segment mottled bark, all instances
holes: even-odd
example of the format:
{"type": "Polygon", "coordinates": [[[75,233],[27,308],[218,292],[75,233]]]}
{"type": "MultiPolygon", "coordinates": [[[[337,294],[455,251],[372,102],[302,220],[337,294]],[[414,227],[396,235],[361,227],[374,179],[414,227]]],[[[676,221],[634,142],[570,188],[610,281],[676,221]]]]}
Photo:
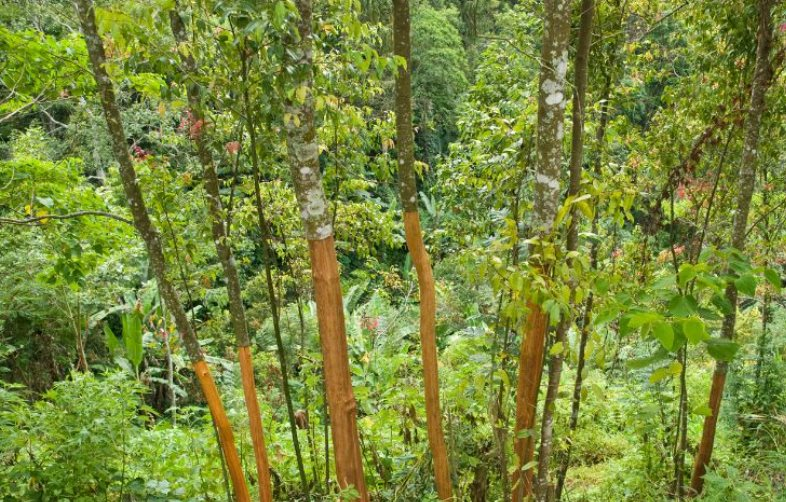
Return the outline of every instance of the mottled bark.
{"type": "MultiPolygon", "coordinates": [[[[594,304],[594,296],[591,290],[584,305],[579,344],[578,359],[571,406],[568,435],[572,436],[578,425],[583,383],[583,375],[585,364],[585,352],[590,333],[590,329],[594,304]]],[[[600,100],[599,123],[595,138],[599,150],[595,156],[593,164],[593,169],[596,175],[600,175],[601,155],[609,118],[609,101],[612,81],[610,73],[606,73],[604,85],[600,100]]],[[[569,437],[567,451],[558,472],[555,494],[555,500],[561,500],[565,480],[570,461],[572,450],[572,438],[569,437]]],[[[597,270],[598,260],[598,241],[593,241],[590,250],[590,267],[593,271],[597,270]]],[[[598,214],[596,210],[592,224],[592,234],[598,234],[598,214]]]]}
{"type": "MultiPolygon", "coordinates": [[[[771,83],[772,68],[769,60],[773,35],[772,10],[775,0],[758,0],[758,11],[757,47],[754,74],[752,83],[750,103],[744,127],[744,140],[739,172],[737,206],[732,229],[731,246],[737,250],[743,251],[745,243],[747,224],[752,196],[754,189],[761,120],[765,109],[765,95],[771,83]]],[[[705,418],[701,441],[696,454],[691,482],[692,495],[698,495],[702,490],[707,466],[710,462],[713,448],[717,423],[728,366],[725,361],[717,361],[713,377],[709,403],[711,414],[705,418]]],[[[724,318],[720,335],[723,339],[733,339],[736,324],[737,290],[734,284],[730,283],[726,289],[726,298],[732,308],[724,318]]]]}
{"type": "Polygon", "coordinates": [[[395,80],[396,143],[396,148],[399,170],[399,188],[402,206],[405,212],[418,212],[416,174],[414,167],[414,136],[412,124],[411,83],[412,60],[411,56],[410,29],[410,11],[409,0],[393,0],[393,35],[394,55],[405,60],[405,67],[398,67],[395,80]]]}
{"type": "Polygon", "coordinates": [[[157,280],[159,292],[166,306],[174,317],[176,326],[195,371],[218,432],[220,444],[224,454],[237,498],[241,501],[251,500],[249,494],[234,441],[231,428],[200,346],[173,284],[167,277],[167,267],[159,234],[152,222],[147,211],[128,147],[112,83],[105,68],[105,50],[97,29],[92,0],[76,0],[76,5],[98,91],[109,132],[113,153],[119,165],[122,184],[132,215],[135,228],[145,243],[151,268],[157,280]]]}
{"type": "MultiPolygon", "coordinates": [[[[570,177],[568,193],[568,197],[575,197],[579,194],[582,175],[585,104],[588,72],[588,64],[592,35],[594,8],[594,0],[582,0],[580,7],[580,23],[574,73],[575,77],[572,112],[572,132],[569,168],[570,177]]],[[[538,460],[537,500],[546,501],[549,494],[549,467],[553,444],[553,423],[563,364],[563,351],[551,356],[548,378],[547,392],[544,404],[541,431],[541,442],[538,460]]],[[[570,210],[570,218],[566,240],[566,254],[578,250],[578,234],[580,213],[574,203],[570,210]]],[[[568,314],[563,316],[556,330],[555,343],[564,343],[567,331],[572,323],[572,315],[568,314]]],[[[574,307],[577,282],[574,278],[571,285],[570,303],[571,311],[574,307]]],[[[568,267],[572,270],[572,259],[568,257],[568,267]]]]}
{"type": "Polygon", "coordinates": [[[192,52],[185,47],[189,42],[186,28],[177,10],[172,10],[170,14],[170,23],[173,34],[178,46],[178,52],[187,77],[193,80],[187,86],[187,96],[192,123],[203,123],[198,133],[193,137],[199,159],[203,169],[205,191],[210,216],[211,232],[217,254],[225,276],[231,322],[236,339],[244,400],[247,410],[258,479],[258,489],[260,500],[264,502],[272,502],[272,490],[269,461],[267,456],[263,429],[255,383],[248,330],[242,298],[240,281],[235,260],[228,238],[228,229],[224,219],[224,212],[221,201],[219,180],[211,152],[205,139],[206,133],[205,119],[201,104],[200,88],[196,80],[198,76],[198,67],[192,52]]]}
{"type": "Polygon", "coordinates": [[[452,500],[452,488],[447,450],[443,431],[439,395],[438,364],[435,327],[436,307],[436,293],[431,265],[421,232],[417,200],[416,173],[414,167],[414,137],[412,125],[411,90],[410,19],[409,0],[393,0],[393,22],[394,54],[406,61],[406,67],[398,68],[395,85],[396,95],[396,149],[398,158],[400,195],[404,214],[405,239],[418,276],[420,304],[420,335],[425,394],[426,419],[429,444],[432,455],[437,490],[440,500],[452,500]]]}
{"type": "Polygon", "coordinates": [[[292,99],[285,104],[285,123],[289,163],[306,238],[309,244],[310,255],[327,397],[331,420],[337,480],[341,488],[354,487],[364,502],[369,499],[364,478],[356,416],[357,408],[351,382],[342,295],[330,213],[322,184],[318,155],[318,145],[314,121],[312,23],[312,0],[295,0],[301,18],[297,22],[297,38],[287,52],[296,90],[292,99]]]}
{"type": "MultiPolygon", "coordinates": [[[[560,200],[560,171],[562,160],[563,119],[566,102],[565,77],[568,65],[568,46],[570,30],[571,4],[570,0],[546,0],[539,86],[537,137],[537,162],[534,186],[533,230],[538,237],[548,239],[560,200]]],[[[533,431],[537,406],[537,397],[542,375],[544,344],[548,323],[548,317],[538,304],[531,300],[527,302],[529,311],[525,332],[522,338],[516,398],[516,436],[514,447],[518,460],[513,476],[513,501],[518,502],[532,493],[532,481],[533,471],[530,465],[534,454],[535,437],[533,431]]],[[[548,263],[535,264],[547,272],[548,263]]]]}

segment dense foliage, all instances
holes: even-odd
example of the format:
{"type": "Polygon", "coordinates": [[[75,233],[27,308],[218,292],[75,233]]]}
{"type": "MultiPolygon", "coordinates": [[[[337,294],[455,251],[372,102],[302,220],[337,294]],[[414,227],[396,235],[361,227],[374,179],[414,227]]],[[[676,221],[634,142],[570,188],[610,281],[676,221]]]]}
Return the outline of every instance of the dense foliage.
{"type": "MultiPolygon", "coordinates": [[[[537,417],[554,415],[549,485],[564,476],[563,500],[786,500],[786,300],[781,289],[786,273],[786,77],[786,4],[769,0],[606,0],[570,2],[572,16],[559,200],[553,225],[545,233],[538,226],[535,187],[542,179],[537,133],[542,89],[544,18],[554,1],[418,0],[411,2],[412,100],[420,219],[436,282],[436,322],[441,412],[455,500],[510,500],[515,439],[537,438],[536,461],[546,440],[539,417],[535,428],[515,431],[520,349],[533,310],[544,311],[548,324],[537,417]],[[579,192],[568,192],[575,65],[581,10],[586,2],[593,8],[579,192]],[[733,242],[746,184],[744,174],[761,41],[762,4],[772,11],[768,77],[742,249],[733,242]],[[690,482],[718,369],[729,367],[703,492],[691,493],[690,482]],[[575,251],[566,246],[573,225],[579,234],[575,251]],[[560,386],[552,402],[546,402],[548,385],[560,386]]],[[[405,236],[399,192],[394,79],[408,61],[393,55],[392,6],[373,0],[317,0],[313,6],[313,88],[306,86],[295,63],[300,2],[288,0],[96,0],[96,18],[130,151],[148,212],[160,233],[168,271],[218,385],[250,487],[258,486],[225,270],[217,252],[201,147],[210,150],[220,184],[221,220],[240,279],[275,500],[351,500],[357,493],[337,480],[310,250],[288,158],[293,106],[313,102],[320,173],[337,246],[350,369],[365,478],[372,500],[437,500],[426,419],[419,319],[420,288],[405,236]],[[183,19],[190,39],[179,43],[169,27],[171,10],[183,19]],[[197,62],[193,73],[182,62],[190,55],[197,62]]],[[[135,230],[77,13],[68,0],[12,0],[0,10],[0,500],[221,500],[233,497],[215,426],[141,238],[135,230]]],[[[540,492],[538,500],[554,500],[553,486],[540,492]]]]}

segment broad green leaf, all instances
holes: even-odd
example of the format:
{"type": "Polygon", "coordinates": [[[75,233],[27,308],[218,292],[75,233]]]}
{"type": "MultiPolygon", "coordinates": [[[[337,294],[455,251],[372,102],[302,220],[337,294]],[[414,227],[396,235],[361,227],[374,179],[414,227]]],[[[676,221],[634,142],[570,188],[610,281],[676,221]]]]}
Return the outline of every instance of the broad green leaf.
{"type": "Polygon", "coordinates": [[[670,354],[667,350],[663,348],[659,348],[653,355],[647,357],[635,359],[631,359],[626,362],[626,366],[632,369],[641,369],[649,366],[666,358],[670,354]]]}
{"type": "Polygon", "coordinates": [[[692,264],[688,263],[684,263],[679,267],[678,279],[678,283],[681,287],[685,287],[689,281],[695,277],[697,273],[695,268],[692,264]]]}
{"type": "Polygon", "coordinates": [[[668,377],[670,374],[667,368],[658,368],[651,374],[649,378],[649,382],[654,384],[668,377]]]}
{"type": "Polygon", "coordinates": [[[661,321],[662,317],[659,313],[651,311],[643,311],[634,313],[629,316],[629,320],[628,327],[632,329],[638,328],[656,322],[661,321]]]}
{"type": "Polygon", "coordinates": [[[731,340],[720,338],[712,338],[707,340],[706,339],[707,350],[711,357],[717,360],[728,362],[732,361],[740,347],[739,345],[731,340]]]}
{"type": "Polygon", "coordinates": [[[708,338],[705,327],[704,322],[700,319],[696,317],[692,317],[683,321],[682,325],[683,331],[690,344],[696,344],[708,338]]]}
{"type": "Polygon", "coordinates": [[[143,343],[142,322],[141,315],[137,312],[126,313],[122,316],[123,338],[126,350],[126,356],[133,365],[137,371],[143,359],[143,343]]]}
{"type": "Polygon", "coordinates": [[[705,416],[710,416],[712,415],[712,411],[708,405],[706,404],[702,404],[696,407],[690,412],[695,415],[705,416]]]}
{"type": "Polygon", "coordinates": [[[735,280],[734,283],[738,291],[748,296],[755,296],[756,285],[756,281],[755,277],[751,274],[744,274],[735,280]]]}
{"type": "Polygon", "coordinates": [[[682,295],[676,294],[668,302],[667,308],[670,315],[678,317],[687,317],[695,313],[698,305],[696,299],[691,295],[682,295]]]}
{"type": "Polygon", "coordinates": [[[674,332],[670,322],[655,322],[652,327],[652,332],[656,339],[658,339],[662,346],[668,350],[672,350],[674,339],[674,332]]]}
{"type": "Polygon", "coordinates": [[[552,356],[559,354],[563,351],[564,347],[564,346],[563,342],[556,342],[551,348],[548,353],[552,356]]]}
{"type": "Polygon", "coordinates": [[[114,354],[119,348],[119,343],[115,335],[107,323],[103,323],[103,331],[105,335],[105,341],[110,354],[114,354]]]}
{"type": "Polygon", "coordinates": [[[780,292],[782,285],[780,274],[775,270],[771,268],[765,268],[763,273],[765,278],[776,291],[780,292]]]}
{"type": "Polygon", "coordinates": [[[727,298],[722,294],[719,293],[714,295],[711,299],[712,304],[718,308],[725,316],[731,313],[733,308],[731,304],[727,298]]]}

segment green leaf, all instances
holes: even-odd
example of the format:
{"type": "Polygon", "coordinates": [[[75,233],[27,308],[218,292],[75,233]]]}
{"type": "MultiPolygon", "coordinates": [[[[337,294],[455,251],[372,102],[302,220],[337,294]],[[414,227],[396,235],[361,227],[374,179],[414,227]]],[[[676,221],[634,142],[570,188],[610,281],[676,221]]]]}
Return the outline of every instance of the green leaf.
{"type": "Polygon", "coordinates": [[[105,335],[105,341],[110,353],[110,354],[114,354],[119,348],[119,343],[115,335],[107,323],[103,323],[103,331],[105,335]]]}
{"type": "Polygon", "coordinates": [[[734,283],[738,291],[748,296],[755,296],[756,285],[756,281],[755,277],[751,274],[744,274],[735,280],[734,283]]]}
{"type": "Polygon", "coordinates": [[[696,299],[691,295],[681,295],[677,294],[672,297],[667,304],[667,308],[670,315],[678,317],[686,317],[695,313],[698,305],[696,299]]]}
{"type": "Polygon", "coordinates": [[[673,290],[675,285],[674,281],[675,277],[674,274],[669,274],[658,279],[653,283],[652,288],[656,290],[673,290]]]}
{"type": "Polygon", "coordinates": [[[696,344],[708,338],[704,323],[701,319],[692,316],[691,318],[684,320],[682,324],[684,334],[690,343],[696,344]]]}
{"type": "Polygon", "coordinates": [[[692,264],[688,263],[684,263],[679,267],[678,279],[678,283],[680,287],[685,287],[689,281],[695,277],[697,273],[695,268],[692,264]]]}
{"type": "Polygon", "coordinates": [[[674,339],[674,332],[670,322],[655,322],[652,327],[653,334],[659,341],[664,348],[668,350],[672,350],[674,339]]]}
{"type": "Polygon", "coordinates": [[[552,356],[559,354],[563,351],[564,347],[564,346],[563,342],[556,342],[551,348],[548,353],[552,356]]]}
{"type": "Polygon", "coordinates": [[[137,372],[143,358],[143,345],[142,320],[141,315],[137,312],[133,312],[122,315],[123,335],[123,340],[125,344],[126,351],[126,355],[129,360],[134,366],[137,372]]]}
{"type": "Polygon", "coordinates": [[[775,270],[771,268],[765,268],[763,272],[765,278],[776,291],[780,292],[782,285],[780,274],[775,270]]]}
{"type": "Polygon", "coordinates": [[[662,320],[662,316],[656,312],[650,311],[640,311],[642,312],[637,312],[630,315],[629,320],[628,327],[632,329],[638,328],[652,323],[657,322],[662,320]]]}
{"type": "Polygon", "coordinates": [[[608,307],[601,311],[596,315],[592,321],[595,326],[598,327],[603,325],[609,322],[615,318],[619,313],[619,309],[613,307],[608,307]]]}
{"type": "Polygon", "coordinates": [[[711,357],[717,360],[728,362],[733,360],[740,347],[739,345],[731,340],[720,338],[712,338],[707,340],[706,339],[707,350],[711,357]]]}
{"type": "Polygon", "coordinates": [[[284,18],[287,12],[287,8],[285,2],[281,1],[277,1],[274,6],[273,19],[273,23],[277,26],[281,26],[284,20],[284,18]]]}
{"type": "Polygon", "coordinates": [[[702,404],[696,407],[690,412],[695,415],[705,416],[712,416],[712,411],[708,405],[706,404],[702,404]]]}
{"type": "Polygon", "coordinates": [[[669,354],[667,350],[663,348],[659,348],[653,355],[647,357],[635,359],[631,359],[626,362],[626,366],[631,369],[641,369],[649,366],[653,364],[666,358],[669,354]]]}
{"type": "Polygon", "coordinates": [[[724,295],[719,293],[714,295],[711,299],[712,304],[718,308],[724,315],[728,315],[732,312],[733,308],[731,304],[728,299],[724,295]]]}
{"type": "Polygon", "coordinates": [[[653,384],[657,383],[670,376],[671,373],[668,367],[657,368],[649,377],[649,382],[653,384]]]}

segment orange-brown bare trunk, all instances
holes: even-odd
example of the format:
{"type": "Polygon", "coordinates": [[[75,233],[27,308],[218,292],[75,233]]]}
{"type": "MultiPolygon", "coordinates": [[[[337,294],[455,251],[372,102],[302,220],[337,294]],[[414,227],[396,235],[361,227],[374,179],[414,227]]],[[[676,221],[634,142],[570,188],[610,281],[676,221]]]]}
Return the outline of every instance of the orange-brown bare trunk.
{"type": "Polygon", "coordinates": [[[364,478],[360,446],[356,420],[356,404],[351,384],[342,296],[334,240],[331,236],[321,240],[309,240],[309,245],[321,346],[322,348],[325,383],[332,427],[331,427],[337,478],[339,485],[342,489],[351,485],[359,492],[361,501],[365,502],[369,500],[364,478]]]}
{"type": "Polygon", "coordinates": [[[405,236],[408,248],[417,272],[420,296],[420,333],[424,381],[428,439],[433,458],[437,491],[441,500],[452,500],[452,492],[448,458],[442,427],[439,391],[435,325],[436,309],[436,293],[430,260],[422,238],[418,211],[404,211],[405,236]]]}
{"type": "Polygon", "coordinates": [[[535,441],[534,429],[537,406],[537,398],[542,376],[545,339],[548,323],[548,316],[539,306],[530,300],[527,305],[529,310],[526,322],[526,330],[522,340],[519,361],[519,371],[516,398],[516,420],[514,449],[518,459],[517,468],[513,475],[513,501],[520,502],[526,496],[530,496],[532,492],[533,465],[525,470],[521,469],[531,463],[534,455],[535,441]]]}
{"type": "Polygon", "coordinates": [[[266,453],[264,434],[255,383],[251,353],[248,346],[243,346],[238,348],[238,355],[242,385],[250,426],[250,430],[257,470],[260,502],[272,502],[272,496],[270,490],[271,483],[268,459],[266,453]]]}
{"type": "Polygon", "coordinates": [[[712,439],[714,438],[726,379],[726,372],[716,370],[713,375],[709,404],[711,415],[705,417],[700,445],[695,458],[694,468],[691,480],[691,490],[692,494],[696,494],[700,493],[703,487],[703,477],[706,473],[707,464],[711,458],[714,442],[712,439]]]}
{"type": "Polygon", "coordinates": [[[235,496],[238,502],[250,502],[251,498],[245,479],[229,421],[221,402],[218,391],[208,366],[204,359],[193,362],[194,370],[216,427],[227,467],[235,492],[235,496]]]}

